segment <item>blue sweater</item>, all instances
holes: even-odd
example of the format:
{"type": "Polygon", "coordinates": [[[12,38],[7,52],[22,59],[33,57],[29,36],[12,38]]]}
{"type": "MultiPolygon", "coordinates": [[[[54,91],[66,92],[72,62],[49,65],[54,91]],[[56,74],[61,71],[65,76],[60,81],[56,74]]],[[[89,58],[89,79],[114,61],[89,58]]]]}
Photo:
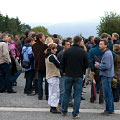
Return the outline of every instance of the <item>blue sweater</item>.
{"type": "Polygon", "coordinates": [[[100,76],[111,77],[115,76],[114,75],[114,65],[112,52],[108,49],[108,50],[105,51],[102,57],[101,63],[99,64],[97,68],[100,69],[100,76]]]}

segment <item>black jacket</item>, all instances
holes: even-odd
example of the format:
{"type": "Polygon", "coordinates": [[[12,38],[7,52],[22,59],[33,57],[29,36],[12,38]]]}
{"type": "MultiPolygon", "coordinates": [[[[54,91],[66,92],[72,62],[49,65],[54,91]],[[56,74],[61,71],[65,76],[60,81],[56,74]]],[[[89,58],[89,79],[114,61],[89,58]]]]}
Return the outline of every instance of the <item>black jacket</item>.
{"type": "Polygon", "coordinates": [[[88,56],[86,52],[79,46],[76,44],[74,44],[74,45],[67,49],[64,53],[60,64],[61,64],[61,68],[63,72],[64,73],[68,76],[70,77],[77,78],[81,77],[82,79],[84,72],[85,74],[86,69],[88,66],[88,56]]]}

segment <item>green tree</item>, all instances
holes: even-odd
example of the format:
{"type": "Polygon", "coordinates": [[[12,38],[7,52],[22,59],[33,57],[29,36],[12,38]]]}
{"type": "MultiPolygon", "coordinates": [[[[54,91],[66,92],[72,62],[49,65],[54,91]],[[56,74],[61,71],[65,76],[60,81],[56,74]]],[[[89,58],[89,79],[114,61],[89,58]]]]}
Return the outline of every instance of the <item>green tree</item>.
{"type": "Polygon", "coordinates": [[[5,31],[5,18],[0,12],[0,31],[3,32],[5,31]]]}
{"type": "Polygon", "coordinates": [[[28,25],[24,23],[25,24],[21,24],[21,30],[23,34],[26,30],[31,30],[31,26],[28,25]]]}
{"type": "Polygon", "coordinates": [[[46,35],[50,35],[48,31],[48,29],[43,26],[38,26],[31,29],[33,30],[33,31],[37,33],[40,32],[44,33],[46,35]]]}
{"type": "Polygon", "coordinates": [[[31,30],[31,27],[29,25],[25,24],[21,24],[21,22],[18,17],[14,18],[9,18],[9,16],[8,15],[4,16],[3,16],[0,11],[0,31],[3,32],[7,32],[14,35],[18,34],[22,34],[22,33],[26,31],[24,30],[31,30]]]}
{"type": "Polygon", "coordinates": [[[111,34],[115,32],[119,34],[120,34],[120,15],[119,15],[115,12],[109,12],[111,13],[105,12],[105,16],[101,17],[100,23],[97,27],[97,33],[99,36],[103,33],[106,33],[111,34]]]}

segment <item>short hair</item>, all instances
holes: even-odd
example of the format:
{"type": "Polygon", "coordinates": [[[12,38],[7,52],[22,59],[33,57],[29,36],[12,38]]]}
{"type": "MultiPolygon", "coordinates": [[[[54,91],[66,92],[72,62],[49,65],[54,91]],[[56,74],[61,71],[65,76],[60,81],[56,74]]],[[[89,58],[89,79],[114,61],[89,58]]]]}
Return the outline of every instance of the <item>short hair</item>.
{"type": "Polygon", "coordinates": [[[62,42],[62,46],[64,46],[66,42],[69,42],[69,40],[63,40],[62,42]]]}
{"type": "Polygon", "coordinates": [[[99,44],[101,39],[99,38],[101,37],[95,37],[94,40],[94,42],[96,45],[99,44]]]}
{"type": "Polygon", "coordinates": [[[115,38],[119,39],[119,35],[120,34],[116,33],[111,34],[115,36],[113,37],[117,37],[115,38]]]}
{"type": "Polygon", "coordinates": [[[109,45],[107,40],[101,39],[100,42],[104,42],[104,44],[105,46],[106,44],[108,49],[109,45]]]}
{"type": "Polygon", "coordinates": [[[107,38],[106,39],[108,38],[108,34],[106,33],[102,33],[101,35],[101,39],[107,38]]]}
{"type": "Polygon", "coordinates": [[[94,36],[89,36],[88,40],[89,38],[89,40],[90,42],[93,37],[94,39],[94,36]]]}
{"type": "Polygon", "coordinates": [[[58,38],[58,35],[57,34],[53,34],[53,36],[54,38],[58,38]]]}
{"type": "Polygon", "coordinates": [[[76,36],[73,38],[74,44],[77,44],[82,41],[82,37],[78,36],[76,36]]]}
{"type": "Polygon", "coordinates": [[[120,50],[120,45],[118,44],[114,44],[113,47],[114,52],[119,52],[120,50]]]}
{"type": "Polygon", "coordinates": [[[14,38],[12,34],[11,34],[9,34],[8,37],[11,37],[12,41],[14,38]]]}
{"type": "Polygon", "coordinates": [[[69,36],[66,40],[70,41],[71,40],[73,39],[70,37],[69,36]]]}
{"type": "Polygon", "coordinates": [[[33,38],[31,37],[27,37],[25,40],[25,45],[27,43],[31,43],[32,40],[33,42],[33,38]]]}
{"type": "Polygon", "coordinates": [[[2,39],[3,39],[9,34],[6,33],[2,33],[2,39]]]}
{"type": "Polygon", "coordinates": [[[36,38],[37,40],[41,39],[44,34],[41,32],[40,32],[36,34],[36,38]]]}
{"type": "Polygon", "coordinates": [[[48,50],[49,50],[57,48],[57,44],[55,43],[51,43],[50,45],[49,43],[48,50]]]}

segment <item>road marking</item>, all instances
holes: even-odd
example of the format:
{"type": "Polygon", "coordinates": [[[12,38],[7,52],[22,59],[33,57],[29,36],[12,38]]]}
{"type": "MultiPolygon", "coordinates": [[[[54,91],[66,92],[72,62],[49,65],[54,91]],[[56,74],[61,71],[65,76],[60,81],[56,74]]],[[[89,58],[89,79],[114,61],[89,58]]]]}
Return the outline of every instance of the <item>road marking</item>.
{"type": "MultiPolygon", "coordinates": [[[[0,111],[12,112],[10,111],[15,112],[21,112],[19,111],[24,112],[22,111],[27,112],[48,112],[51,110],[48,108],[27,108],[13,107],[0,107],[0,111]]],[[[83,113],[99,113],[103,112],[103,109],[80,109],[80,112],[83,113]]],[[[115,114],[120,114],[120,110],[115,110],[115,114]]],[[[68,109],[69,112],[72,112],[72,109],[68,109]]]]}

